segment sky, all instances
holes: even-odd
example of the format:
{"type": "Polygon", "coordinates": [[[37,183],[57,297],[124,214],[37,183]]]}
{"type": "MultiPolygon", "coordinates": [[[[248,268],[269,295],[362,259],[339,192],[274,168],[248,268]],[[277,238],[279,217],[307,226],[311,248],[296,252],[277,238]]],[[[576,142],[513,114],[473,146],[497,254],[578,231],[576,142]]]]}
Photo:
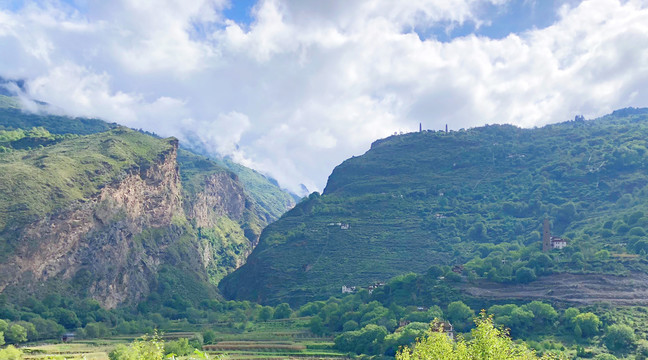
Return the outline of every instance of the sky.
{"type": "Polygon", "coordinates": [[[299,193],[303,183],[310,191],[322,190],[332,169],[347,158],[365,153],[372,142],[398,132],[416,131],[421,123],[424,129],[458,129],[497,123],[531,127],[573,119],[576,114],[592,119],[622,107],[648,107],[648,0],[407,0],[232,0],[0,0],[0,77],[26,80],[22,96],[53,104],[49,111],[74,116],[96,117],[168,136],[230,158],[273,177],[284,187],[299,193]]]}

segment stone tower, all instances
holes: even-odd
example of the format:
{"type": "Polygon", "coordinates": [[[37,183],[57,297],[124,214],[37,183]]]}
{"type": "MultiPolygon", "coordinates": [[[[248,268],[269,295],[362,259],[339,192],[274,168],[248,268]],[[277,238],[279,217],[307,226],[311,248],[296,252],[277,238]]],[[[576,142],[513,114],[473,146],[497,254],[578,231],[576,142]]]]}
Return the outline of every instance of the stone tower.
{"type": "Polygon", "coordinates": [[[549,219],[545,219],[544,221],[543,228],[543,237],[542,241],[543,247],[543,252],[547,252],[551,250],[551,237],[549,219]]]}

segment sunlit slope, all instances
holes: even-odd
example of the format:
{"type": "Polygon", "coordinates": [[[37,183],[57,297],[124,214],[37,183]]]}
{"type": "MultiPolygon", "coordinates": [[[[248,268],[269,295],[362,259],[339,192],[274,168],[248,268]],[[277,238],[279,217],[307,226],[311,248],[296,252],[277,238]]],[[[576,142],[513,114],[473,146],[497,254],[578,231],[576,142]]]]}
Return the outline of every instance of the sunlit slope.
{"type": "MultiPolygon", "coordinates": [[[[323,196],[313,195],[266,229],[246,265],[225,279],[220,286],[226,296],[272,303],[287,301],[298,303],[339,293],[342,286],[365,286],[408,271],[421,272],[434,264],[463,264],[477,257],[494,256],[503,264],[510,260],[513,269],[527,264],[531,255],[539,251],[542,221],[547,216],[553,224],[553,233],[570,239],[568,248],[553,258],[557,266],[551,271],[572,271],[569,257],[578,252],[585,262],[598,250],[605,249],[612,253],[640,254],[648,221],[643,215],[648,194],[646,171],[648,127],[648,111],[644,109],[624,109],[594,121],[572,121],[534,129],[522,129],[511,126],[490,126],[451,132],[425,132],[394,136],[375,142],[366,154],[346,160],[332,172],[323,196]]],[[[618,273],[645,267],[643,259],[631,262],[607,262],[593,270],[618,273]]]]}

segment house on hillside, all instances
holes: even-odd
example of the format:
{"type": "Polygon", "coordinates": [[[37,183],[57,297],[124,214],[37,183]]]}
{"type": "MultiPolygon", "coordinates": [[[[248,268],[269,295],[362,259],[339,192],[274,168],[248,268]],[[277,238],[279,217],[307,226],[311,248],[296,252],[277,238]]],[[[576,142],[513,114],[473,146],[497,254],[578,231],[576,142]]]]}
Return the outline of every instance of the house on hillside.
{"type": "Polygon", "coordinates": [[[352,286],[348,287],[345,285],[343,285],[342,288],[342,294],[344,294],[355,293],[357,290],[356,286],[352,286]]]}
{"type": "Polygon", "coordinates": [[[567,246],[567,241],[564,239],[557,237],[551,236],[550,239],[550,243],[551,249],[562,249],[567,246]]]}
{"type": "Polygon", "coordinates": [[[546,252],[555,249],[562,249],[567,246],[567,240],[557,237],[551,235],[549,220],[545,218],[543,226],[542,248],[544,252],[546,252]]]}
{"type": "Polygon", "coordinates": [[[375,282],[375,283],[371,285],[370,284],[368,288],[369,294],[372,294],[374,290],[381,287],[385,285],[385,283],[383,282],[375,282]]]}
{"type": "Polygon", "coordinates": [[[441,332],[445,332],[448,337],[452,340],[456,339],[455,338],[455,334],[453,326],[450,322],[446,321],[442,321],[444,322],[434,322],[431,327],[432,331],[441,332]]]}

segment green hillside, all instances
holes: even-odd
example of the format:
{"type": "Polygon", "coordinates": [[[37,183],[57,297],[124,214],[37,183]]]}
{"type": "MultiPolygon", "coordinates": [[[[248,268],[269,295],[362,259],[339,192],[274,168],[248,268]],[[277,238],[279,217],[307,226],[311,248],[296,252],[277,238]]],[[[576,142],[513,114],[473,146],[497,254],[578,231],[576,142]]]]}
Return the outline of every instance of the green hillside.
{"type": "Polygon", "coordinates": [[[266,178],[250,169],[234,164],[226,165],[178,148],[177,139],[163,139],[99,120],[27,113],[13,97],[0,96],[0,294],[19,298],[39,291],[40,296],[52,292],[70,292],[82,297],[89,296],[99,299],[106,306],[137,302],[156,289],[161,292],[147,302],[155,304],[168,299],[170,288],[174,294],[193,289],[189,299],[197,302],[214,295],[213,288],[221,278],[241,265],[256,243],[263,228],[291,206],[290,196],[266,178]],[[105,259],[92,264],[90,258],[102,252],[105,259]],[[114,288],[117,294],[100,293],[100,289],[114,288]],[[47,282],[47,286],[35,289],[37,282],[47,282]],[[79,275],[84,278],[82,287],[75,280],[79,275]],[[176,283],[173,288],[163,284],[176,283]]]}
{"type": "MultiPolygon", "coordinates": [[[[102,133],[79,137],[73,137],[54,146],[41,147],[27,151],[9,151],[0,157],[0,237],[3,257],[8,256],[17,238],[16,233],[26,225],[46,215],[57,211],[74,202],[86,202],[98,193],[100,189],[110,182],[116,181],[127,171],[151,163],[160,154],[171,150],[172,146],[169,142],[145,136],[124,127],[102,133]]],[[[36,130],[26,132],[32,139],[56,138],[41,128],[40,133],[36,130]]]]}
{"type": "Polygon", "coordinates": [[[497,282],[532,281],[536,276],[556,272],[599,272],[622,274],[632,270],[646,271],[648,212],[646,204],[648,193],[647,161],[648,109],[624,109],[592,121],[573,121],[531,129],[522,129],[508,125],[494,125],[447,133],[428,131],[389,137],[375,142],[366,154],[346,160],[333,171],[323,195],[314,194],[264,230],[259,244],[244,266],[223,280],[219,286],[227,297],[273,303],[284,301],[299,303],[339,293],[342,285],[363,287],[410,271],[423,272],[433,265],[466,265],[462,276],[487,278],[497,282]],[[552,221],[552,234],[568,239],[568,247],[541,254],[542,221],[546,218],[552,221]]]}

